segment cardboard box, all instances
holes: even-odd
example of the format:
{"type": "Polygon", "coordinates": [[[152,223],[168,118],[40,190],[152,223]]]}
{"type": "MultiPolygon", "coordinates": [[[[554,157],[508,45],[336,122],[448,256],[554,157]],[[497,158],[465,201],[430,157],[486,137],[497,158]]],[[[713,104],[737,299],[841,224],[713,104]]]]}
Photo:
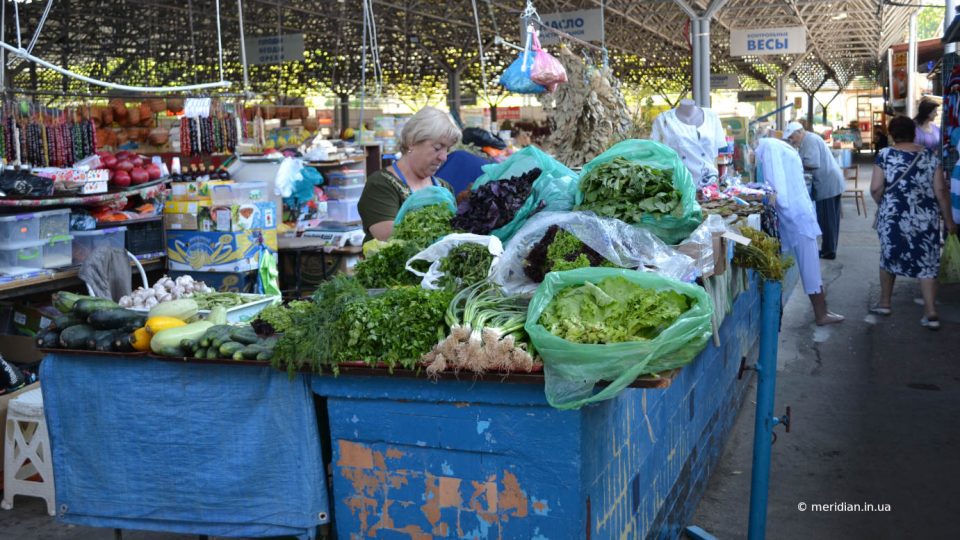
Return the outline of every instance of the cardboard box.
{"type": "Polygon", "coordinates": [[[164,205],[164,214],[198,214],[201,208],[208,208],[212,206],[212,201],[209,199],[201,199],[203,200],[181,201],[166,201],[164,205]]]}
{"type": "Polygon", "coordinates": [[[257,271],[237,272],[217,272],[171,271],[169,274],[172,279],[184,275],[189,275],[195,279],[220,292],[254,293],[257,279],[257,271]]]}
{"type": "Polygon", "coordinates": [[[167,247],[168,269],[186,271],[239,272],[258,269],[261,250],[264,246],[276,254],[278,247],[276,229],[235,232],[212,232],[173,230],[167,232],[167,247]]]}
{"type": "Polygon", "coordinates": [[[215,231],[234,232],[252,230],[268,230],[277,229],[278,215],[275,203],[271,201],[262,202],[250,203],[225,206],[215,206],[210,209],[210,213],[215,225],[215,231]]]}
{"type": "Polygon", "coordinates": [[[40,307],[23,304],[14,304],[12,317],[14,329],[21,334],[25,336],[36,336],[39,332],[52,324],[54,318],[61,314],[51,306],[44,306],[40,307]]]}
{"type": "Polygon", "coordinates": [[[164,228],[167,230],[197,230],[207,232],[211,232],[215,230],[215,224],[210,214],[210,208],[206,207],[202,207],[197,214],[164,214],[164,228]]]}
{"type": "Polygon", "coordinates": [[[195,201],[210,200],[212,188],[217,185],[225,185],[233,182],[230,180],[209,180],[207,181],[175,182],[171,183],[171,196],[173,201],[195,201]]]}

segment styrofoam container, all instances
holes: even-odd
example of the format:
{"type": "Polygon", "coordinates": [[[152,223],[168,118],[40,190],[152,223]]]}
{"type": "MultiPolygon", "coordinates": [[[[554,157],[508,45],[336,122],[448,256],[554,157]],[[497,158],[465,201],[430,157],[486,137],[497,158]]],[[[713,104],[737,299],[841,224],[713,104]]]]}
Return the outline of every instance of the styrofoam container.
{"type": "Polygon", "coordinates": [[[36,215],[40,218],[39,231],[39,239],[44,240],[57,237],[66,236],[70,234],[69,225],[71,209],[60,209],[58,210],[52,210],[37,212],[36,215]]]}
{"type": "Polygon", "coordinates": [[[42,267],[49,269],[66,267],[72,265],[73,255],[72,248],[73,236],[69,235],[62,235],[49,238],[44,240],[42,260],[42,267]]]}
{"type": "Polygon", "coordinates": [[[353,199],[359,199],[365,186],[363,183],[358,185],[344,186],[326,186],[324,189],[329,198],[338,200],[353,199]]]}
{"type": "Polygon", "coordinates": [[[40,239],[39,231],[40,227],[40,219],[36,213],[28,213],[14,215],[0,216],[0,245],[17,244],[28,242],[34,242],[40,239]]]}
{"type": "Polygon", "coordinates": [[[21,242],[0,244],[0,274],[15,275],[31,272],[43,269],[43,249],[44,241],[36,240],[21,242]]]}
{"type": "Polygon", "coordinates": [[[333,221],[343,223],[357,222],[361,221],[357,206],[359,199],[346,199],[344,200],[331,200],[327,201],[327,214],[326,221],[333,221]]]}
{"type": "Polygon", "coordinates": [[[210,191],[213,204],[218,206],[223,205],[243,204],[269,200],[269,195],[266,182],[243,182],[229,184],[215,185],[211,187],[210,191]]]}
{"type": "Polygon", "coordinates": [[[115,247],[121,249],[125,249],[125,239],[126,227],[115,227],[113,228],[101,229],[89,231],[73,231],[72,251],[73,255],[73,264],[81,264],[96,248],[107,247],[115,247]]]}

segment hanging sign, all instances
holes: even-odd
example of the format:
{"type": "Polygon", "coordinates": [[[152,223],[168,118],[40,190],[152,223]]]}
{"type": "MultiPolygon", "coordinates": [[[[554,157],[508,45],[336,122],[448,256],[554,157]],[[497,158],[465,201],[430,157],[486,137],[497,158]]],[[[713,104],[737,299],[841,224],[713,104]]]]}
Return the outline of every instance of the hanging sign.
{"type": "Polygon", "coordinates": [[[777,28],[739,29],[730,29],[730,55],[735,56],[749,56],[798,54],[806,52],[806,34],[803,27],[781,27],[777,28]]]}
{"type": "Polygon", "coordinates": [[[246,38],[245,45],[249,64],[271,64],[303,60],[305,48],[303,34],[288,34],[280,36],[266,36],[246,38]]]}
{"type": "Polygon", "coordinates": [[[759,102],[773,100],[773,96],[769,90],[748,90],[746,91],[741,91],[737,93],[737,98],[739,102],[759,102]]]}
{"type": "Polygon", "coordinates": [[[908,81],[908,54],[906,50],[899,52],[894,52],[892,56],[892,78],[890,90],[894,107],[904,107],[906,104],[908,81]]]}
{"type": "Polygon", "coordinates": [[[710,88],[713,90],[739,90],[740,87],[738,74],[711,73],[710,88]]]}
{"type": "MultiPolygon", "coordinates": [[[[591,42],[601,42],[603,38],[603,14],[601,9],[590,9],[541,15],[541,20],[545,25],[581,40],[591,42]]],[[[560,43],[561,38],[545,28],[540,28],[540,42],[544,45],[560,43]]],[[[522,40],[521,44],[525,42],[525,30],[521,24],[522,40]]]]}

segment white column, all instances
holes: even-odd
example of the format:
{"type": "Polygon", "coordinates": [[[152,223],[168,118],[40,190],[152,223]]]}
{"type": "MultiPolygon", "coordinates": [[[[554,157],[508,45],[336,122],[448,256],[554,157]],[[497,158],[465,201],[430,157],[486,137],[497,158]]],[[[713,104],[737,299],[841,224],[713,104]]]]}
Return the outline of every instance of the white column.
{"type": "Polygon", "coordinates": [[[776,115],[777,128],[780,130],[784,129],[786,124],[784,110],[781,109],[785,104],[786,95],[785,92],[785,78],[781,76],[777,78],[776,85],[777,109],[780,109],[776,115]]]}
{"type": "Polygon", "coordinates": [[[908,116],[913,117],[916,113],[916,102],[917,98],[915,86],[916,85],[917,53],[917,15],[916,11],[909,19],[908,55],[907,66],[907,83],[906,112],[908,116]]]}
{"type": "MultiPolygon", "coordinates": [[[[956,4],[955,0],[945,0],[945,9],[943,29],[944,36],[945,35],[956,14],[956,4]]],[[[956,42],[951,42],[949,43],[945,43],[944,48],[945,53],[956,53],[956,42]]]]}

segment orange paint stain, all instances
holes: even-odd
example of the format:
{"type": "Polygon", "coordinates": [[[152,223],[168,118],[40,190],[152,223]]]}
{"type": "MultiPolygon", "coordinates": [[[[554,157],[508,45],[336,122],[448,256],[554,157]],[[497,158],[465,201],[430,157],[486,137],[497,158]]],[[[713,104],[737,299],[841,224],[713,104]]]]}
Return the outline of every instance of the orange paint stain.
{"type": "Polygon", "coordinates": [[[351,467],[365,469],[373,468],[373,457],[371,449],[361,444],[339,439],[338,444],[340,456],[337,465],[343,467],[351,467]]]}
{"type": "Polygon", "coordinates": [[[428,474],[425,481],[425,503],[420,507],[422,512],[432,526],[436,526],[440,519],[439,492],[439,485],[438,478],[428,474]]]}
{"type": "Polygon", "coordinates": [[[439,504],[440,508],[459,508],[463,502],[460,490],[461,479],[446,477],[440,477],[438,489],[439,497],[439,504]]]}
{"type": "Polygon", "coordinates": [[[406,533],[410,535],[410,540],[432,540],[433,537],[418,526],[414,525],[409,525],[405,527],[400,529],[395,529],[396,532],[401,532],[406,533]]]}
{"type": "Polygon", "coordinates": [[[513,509],[513,516],[522,518],[528,516],[528,502],[527,497],[523,492],[515,475],[505,470],[502,481],[504,488],[499,495],[499,501],[501,509],[505,512],[513,509]]]}
{"type": "Polygon", "coordinates": [[[404,457],[406,454],[394,448],[389,448],[386,453],[386,457],[393,459],[398,459],[404,457]]]}

